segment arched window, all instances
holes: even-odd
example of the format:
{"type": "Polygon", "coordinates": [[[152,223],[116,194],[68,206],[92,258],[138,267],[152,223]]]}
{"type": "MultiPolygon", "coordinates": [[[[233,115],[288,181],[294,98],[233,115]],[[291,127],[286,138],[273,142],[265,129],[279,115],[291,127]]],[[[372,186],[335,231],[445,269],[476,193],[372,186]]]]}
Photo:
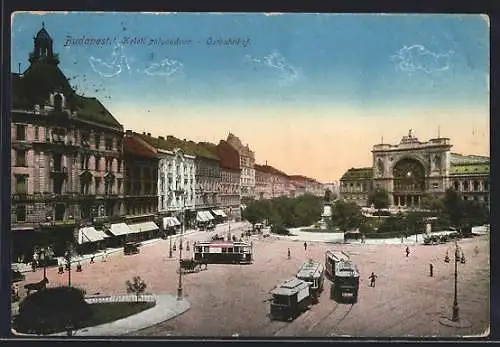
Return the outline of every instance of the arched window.
{"type": "Polygon", "coordinates": [[[474,181],[473,183],[473,187],[474,191],[478,191],[479,189],[479,183],[478,181],[474,181]]]}
{"type": "Polygon", "coordinates": [[[56,94],[54,97],[54,107],[55,111],[60,112],[62,109],[62,96],[60,94],[56,94]]]}
{"type": "Polygon", "coordinates": [[[468,191],[469,189],[469,181],[464,181],[463,183],[463,187],[464,191],[468,191]]]}
{"type": "Polygon", "coordinates": [[[394,183],[394,191],[402,191],[406,192],[411,191],[423,191],[425,188],[425,172],[424,168],[421,163],[414,159],[406,158],[399,161],[395,166],[393,171],[394,183]]]}
{"type": "Polygon", "coordinates": [[[457,191],[459,191],[460,187],[460,185],[459,181],[454,181],[454,189],[457,191]]]}

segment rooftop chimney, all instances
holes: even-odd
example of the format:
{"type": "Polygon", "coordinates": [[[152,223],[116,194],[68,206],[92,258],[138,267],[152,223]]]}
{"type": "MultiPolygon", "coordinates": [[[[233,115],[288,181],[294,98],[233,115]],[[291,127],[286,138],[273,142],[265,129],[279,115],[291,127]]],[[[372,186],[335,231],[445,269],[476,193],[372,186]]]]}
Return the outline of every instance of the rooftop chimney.
{"type": "Polygon", "coordinates": [[[141,133],[144,135],[146,135],[146,132],[141,133]]]}
{"type": "Polygon", "coordinates": [[[265,162],[266,167],[268,164],[267,159],[265,162]]]}
{"type": "Polygon", "coordinates": [[[151,133],[147,133],[147,136],[151,137],[151,133]]]}
{"type": "Polygon", "coordinates": [[[163,136],[159,136],[158,139],[163,140],[165,139],[163,136]]]}

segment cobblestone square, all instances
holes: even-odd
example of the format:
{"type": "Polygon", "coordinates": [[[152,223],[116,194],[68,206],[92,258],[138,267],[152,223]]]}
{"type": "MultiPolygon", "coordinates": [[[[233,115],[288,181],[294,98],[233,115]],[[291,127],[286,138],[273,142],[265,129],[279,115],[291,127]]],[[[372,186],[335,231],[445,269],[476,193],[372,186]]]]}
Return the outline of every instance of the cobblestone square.
{"type": "MultiPolygon", "coordinates": [[[[269,337],[273,336],[316,337],[344,336],[361,337],[441,337],[466,336],[486,334],[489,326],[489,236],[484,235],[458,242],[467,257],[466,264],[458,264],[458,299],[461,317],[471,322],[471,327],[459,329],[440,325],[439,318],[450,317],[453,298],[453,263],[443,263],[446,251],[453,255],[454,243],[430,246],[410,245],[411,254],[407,258],[405,252],[406,245],[386,244],[331,244],[309,241],[305,252],[302,242],[273,237],[263,238],[253,237],[255,263],[248,265],[228,265],[210,264],[207,270],[182,276],[184,296],[192,306],[186,313],[156,326],[132,333],[135,336],[212,336],[269,337]],[[357,304],[339,304],[329,298],[331,281],[325,279],[325,288],[318,303],[290,323],[271,321],[267,315],[269,311],[269,291],[281,280],[293,276],[304,261],[310,258],[323,262],[326,249],[343,250],[349,254],[361,273],[359,299],[357,304]],[[368,276],[373,270],[378,276],[376,288],[368,287],[368,276]],[[435,276],[429,277],[429,266],[432,262],[435,276]],[[287,248],[291,249],[291,260],[287,259],[287,248]]],[[[140,255],[125,256],[120,252],[111,255],[105,263],[98,259],[94,264],[84,264],[82,273],[72,272],[72,284],[84,288],[88,295],[126,295],[125,281],[138,274],[148,285],[147,292],[158,294],[175,294],[178,284],[178,247],[172,259],[168,257],[169,241],[163,240],[142,246],[140,255]]],[[[68,273],[58,274],[56,268],[47,270],[51,286],[67,283],[68,273]]],[[[199,232],[184,237],[190,242],[207,239],[213,233],[199,232]]],[[[28,272],[26,281],[36,281],[42,274],[28,272]]],[[[184,257],[189,257],[192,253],[184,248],[184,257]]],[[[233,232],[237,235],[242,231],[233,228],[233,232]]]]}

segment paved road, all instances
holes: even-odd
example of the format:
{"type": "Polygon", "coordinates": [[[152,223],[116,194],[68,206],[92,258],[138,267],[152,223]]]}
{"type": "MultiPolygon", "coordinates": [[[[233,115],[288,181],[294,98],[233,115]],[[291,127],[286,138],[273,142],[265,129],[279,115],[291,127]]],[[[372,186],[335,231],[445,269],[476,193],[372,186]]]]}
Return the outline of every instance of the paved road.
{"type": "MultiPolygon", "coordinates": [[[[406,246],[396,245],[330,245],[322,243],[310,243],[305,252],[302,243],[272,238],[254,239],[255,263],[250,265],[209,265],[208,270],[183,276],[183,289],[192,308],[182,315],[153,327],[129,334],[136,336],[231,336],[237,333],[240,337],[249,336],[334,336],[338,335],[380,337],[429,336],[459,336],[484,333],[489,325],[489,240],[487,235],[459,242],[467,257],[467,264],[459,264],[459,294],[460,314],[472,323],[471,328],[461,329],[447,327],[438,323],[441,316],[451,316],[451,306],[453,299],[453,263],[445,264],[443,260],[446,250],[453,254],[453,244],[429,246],[410,246],[411,254],[407,259],[404,251],[406,246]],[[294,275],[301,263],[309,258],[323,261],[326,249],[346,250],[357,264],[362,276],[358,303],[354,305],[338,304],[329,299],[329,281],[325,282],[325,289],[319,303],[291,323],[271,321],[267,318],[269,292],[280,280],[294,275]],[[377,286],[373,288],[368,286],[368,274],[373,271],[378,275],[377,286]],[[428,265],[434,263],[434,278],[428,276],[428,265]],[[292,259],[287,261],[287,248],[291,249],[292,259]],[[476,256],[474,250],[476,246],[479,252],[476,256]]],[[[175,293],[178,284],[177,265],[177,251],[172,259],[168,257],[168,241],[161,241],[153,244],[143,246],[140,254],[132,256],[117,255],[105,263],[98,262],[85,267],[83,272],[73,275],[73,282],[87,290],[88,295],[98,292],[102,295],[122,295],[126,293],[125,281],[139,274],[148,284],[147,291],[157,293],[175,293]]],[[[66,275],[60,275],[51,270],[48,275],[52,285],[67,281],[66,275]]],[[[209,237],[208,232],[186,236],[191,242],[209,237]]],[[[27,280],[38,278],[40,274],[27,273],[27,280]]]]}

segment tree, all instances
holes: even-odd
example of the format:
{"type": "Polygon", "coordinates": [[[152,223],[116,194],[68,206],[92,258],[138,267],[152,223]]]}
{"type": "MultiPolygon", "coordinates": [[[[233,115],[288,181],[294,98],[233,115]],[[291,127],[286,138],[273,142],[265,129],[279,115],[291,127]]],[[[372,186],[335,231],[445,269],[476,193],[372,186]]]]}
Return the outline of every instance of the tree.
{"type": "Polygon", "coordinates": [[[405,219],[406,228],[409,232],[413,234],[417,234],[420,231],[424,232],[424,215],[421,213],[417,211],[411,211],[406,214],[405,219]]]}
{"type": "Polygon", "coordinates": [[[14,322],[15,329],[24,333],[47,334],[64,331],[69,328],[74,329],[79,329],[91,316],[92,312],[88,304],[85,300],[85,290],[73,287],[63,286],[44,289],[28,296],[20,303],[19,313],[14,322]]]}
{"type": "Polygon", "coordinates": [[[389,195],[387,191],[382,189],[377,189],[369,193],[368,199],[368,203],[369,205],[373,204],[376,209],[380,209],[387,208],[389,205],[389,195]]]}
{"type": "Polygon", "coordinates": [[[455,226],[460,227],[462,222],[463,214],[463,201],[460,197],[458,193],[452,188],[448,188],[445,193],[443,200],[444,210],[449,217],[450,222],[455,226]]]}
{"type": "Polygon", "coordinates": [[[144,293],[147,287],[146,283],[138,276],[134,276],[132,280],[133,281],[128,280],[126,281],[127,289],[127,293],[135,293],[136,297],[136,301],[139,301],[139,298],[140,294],[144,293]]]}
{"type": "Polygon", "coordinates": [[[445,210],[445,206],[444,205],[443,200],[437,197],[429,195],[424,195],[421,200],[420,205],[423,209],[426,209],[431,211],[435,213],[441,213],[445,210]]]}
{"type": "Polygon", "coordinates": [[[337,201],[333,204],[332,213],[332,220],[334,224],[341,230],[345,233],[350,230],[359,227],[362,223],[363,217],[361,212],[361,208],[355,203],[351,202],[337,201]]]}

